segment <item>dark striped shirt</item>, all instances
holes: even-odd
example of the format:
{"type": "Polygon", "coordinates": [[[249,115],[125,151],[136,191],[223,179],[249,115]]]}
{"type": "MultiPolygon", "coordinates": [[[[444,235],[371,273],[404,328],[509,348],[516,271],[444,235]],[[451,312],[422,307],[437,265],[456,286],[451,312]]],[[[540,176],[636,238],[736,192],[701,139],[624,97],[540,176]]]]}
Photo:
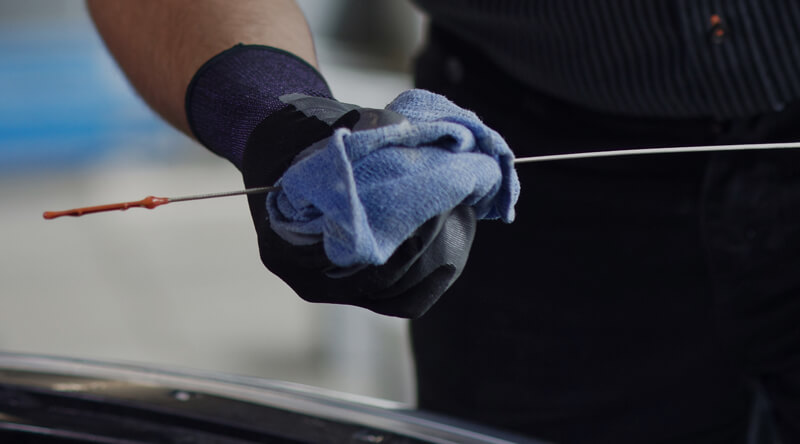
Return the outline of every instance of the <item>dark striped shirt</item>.
{"type": "Polygon", "coordinates": [[[726,118],[743,117],[782,109],[786,103],[800,99],[800,0],[415,0],[438,25],[449,30],[483,52],[501,68],[533,89],[598,110],[621,114],[654,117],[707,117],[726,118]]]}

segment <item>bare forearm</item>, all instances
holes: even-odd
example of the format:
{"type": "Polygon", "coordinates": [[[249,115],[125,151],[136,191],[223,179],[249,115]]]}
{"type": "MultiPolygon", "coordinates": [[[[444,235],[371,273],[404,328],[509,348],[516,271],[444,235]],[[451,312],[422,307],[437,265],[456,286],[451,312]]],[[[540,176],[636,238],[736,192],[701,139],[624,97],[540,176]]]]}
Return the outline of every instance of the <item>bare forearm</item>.
{"type": "Polygon", "coordinates": [[[270,45],[293,53],[316,66],[312,39],[304,18],[293,0],[232,0],[87,0],[91,15],[108,48],[141,96],[164,118],[179,129],[191,135],[184,110],[184,101],[187,85],[200,66],[216,54],[238,43],[270,45]]]}

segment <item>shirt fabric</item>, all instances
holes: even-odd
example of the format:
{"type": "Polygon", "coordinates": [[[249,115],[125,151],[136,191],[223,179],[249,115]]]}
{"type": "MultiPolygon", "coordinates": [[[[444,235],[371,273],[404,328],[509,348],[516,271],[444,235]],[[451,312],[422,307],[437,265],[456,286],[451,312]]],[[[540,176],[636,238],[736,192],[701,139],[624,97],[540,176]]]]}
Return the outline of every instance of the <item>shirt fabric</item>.
{"type": "Polygon", "coordinates": [[[414,0],[431,17],[434,24],[450,31],[483,53],[502,70],[529,87],[568,102],[603,112],[644,117],[684,118],[705,117],[724,119],[744,117],[781,110],[788,103],[800,99],[800,2],[792,0],[414,0]]]}
{"type": "MultiPolygon", "coordinates": [[[[526,164],[517,168],[522,189],[514,223],[480,222],[464,272],[427,314],[411,323],[419,407],[559,443],[586,444],[692,443],[727,444],[778,431],[783,443],[800,443],[800,297],[800,256],[800,151],[781,150],[756,152],[669,154],[526,164]]],[[[663,119],[620,117],[529,92],[471,46],[436,28],[416,63],[416,86],[440,93],[474,113],[503,136],[518,156],[600,149],[796,141],[800,135],[800,103],[788,104],[783,111],[726,121],[711,119],[663,119]],[[460,60],[460,72],[451,65],[460,60]]]]}

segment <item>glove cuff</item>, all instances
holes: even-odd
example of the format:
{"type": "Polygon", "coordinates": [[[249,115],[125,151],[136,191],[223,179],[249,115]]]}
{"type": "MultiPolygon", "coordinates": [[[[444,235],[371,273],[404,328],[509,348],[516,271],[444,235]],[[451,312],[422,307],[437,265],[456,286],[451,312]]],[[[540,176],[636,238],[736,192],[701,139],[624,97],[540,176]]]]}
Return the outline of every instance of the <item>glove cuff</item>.
{"type": "Polygon", "coordinates": [[[239,44],[211,58],[197,71],[187,89],[185,107],[190,129],[199,142],[215,153],[231,161],[237,168],[242,169],[244,152],[249,137],[258,124],[276,111],[287,106],[278,99],[284,94],[297,93],[318,97],[333,98],[330,90],[323,77],[313,66],[291,53],[268,46],[239,44]]]}

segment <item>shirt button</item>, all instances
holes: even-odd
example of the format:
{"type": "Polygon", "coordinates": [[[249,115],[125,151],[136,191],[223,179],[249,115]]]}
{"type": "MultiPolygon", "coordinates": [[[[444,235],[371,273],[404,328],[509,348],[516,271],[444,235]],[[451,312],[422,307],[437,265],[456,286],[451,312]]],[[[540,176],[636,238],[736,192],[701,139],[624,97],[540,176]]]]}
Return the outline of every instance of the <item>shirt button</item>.
{"type": "Polygon", "coordinates": [[[727,25],[720,15],[716,14],[712,14],[709,18],[710,30],[710,39],[712,43],[717,44],[721,44],[727,39],[729,31],[727,25]]]}
{"type": "Polygon", "coordinates": [[[462,62],[456,57],[450,55],[445,61],[444,67],[446,79],[452,84],[456,85],[460,84],[463,80],[464,76],[464,68],[462,62]]]}

